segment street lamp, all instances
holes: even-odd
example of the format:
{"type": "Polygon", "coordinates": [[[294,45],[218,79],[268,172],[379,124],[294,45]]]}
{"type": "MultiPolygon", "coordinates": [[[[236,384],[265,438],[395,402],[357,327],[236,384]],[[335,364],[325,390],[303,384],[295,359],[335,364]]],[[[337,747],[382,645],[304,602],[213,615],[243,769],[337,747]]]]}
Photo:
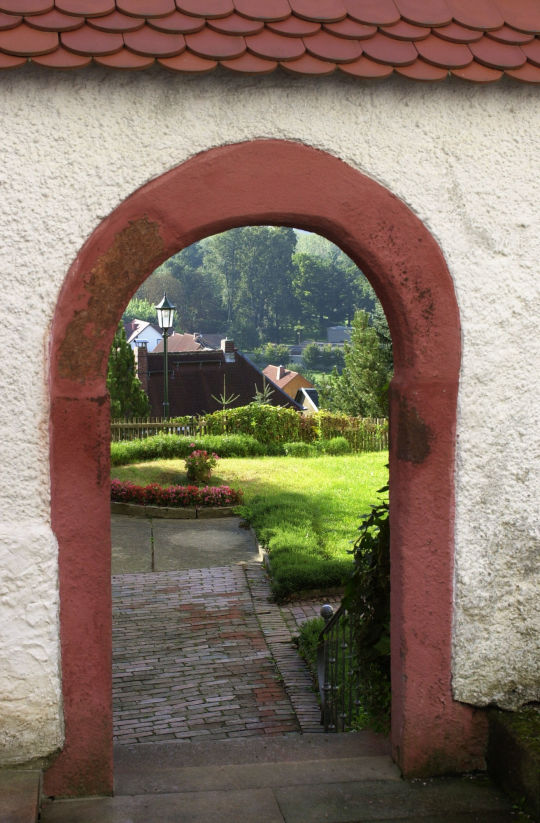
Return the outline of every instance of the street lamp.
{"type": "Polygon", "coordinates": [[[165,292],[162,301],[155,306],[157,316],[158,324],[162,330],[164,346],[164,389],[163,412],[164,418],[169,418],[168,384],[168,348],[167,341],[170,329],[172,328],[175,309],[176,307],[170,303],[165,292]]]}

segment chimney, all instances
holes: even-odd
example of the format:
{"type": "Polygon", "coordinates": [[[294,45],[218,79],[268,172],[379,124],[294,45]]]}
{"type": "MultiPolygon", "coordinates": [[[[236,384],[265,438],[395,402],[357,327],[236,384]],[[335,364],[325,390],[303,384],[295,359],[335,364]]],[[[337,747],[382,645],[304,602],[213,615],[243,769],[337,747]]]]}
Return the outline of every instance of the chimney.
{"type": "Polygon", "coordinates": [[[135,358],[136,372],[137,376],[140,381],[145,392],[148,394],[148,352],[146,344],[141,344],[134,350],[135,358]]]}
{"type": "Polygon", "coordinates": [[[221,349],[224,353],[225,362],[231,363],[235,362],[235,346],[234,341],[226,338],[221,340],[221,349]]]}
{"type": "Polygon", "coordinates": [[[276,380],[278,381],[282,379],[285,375],[286,369],[281,365],[280,364],[277,368],[276,380]]]}

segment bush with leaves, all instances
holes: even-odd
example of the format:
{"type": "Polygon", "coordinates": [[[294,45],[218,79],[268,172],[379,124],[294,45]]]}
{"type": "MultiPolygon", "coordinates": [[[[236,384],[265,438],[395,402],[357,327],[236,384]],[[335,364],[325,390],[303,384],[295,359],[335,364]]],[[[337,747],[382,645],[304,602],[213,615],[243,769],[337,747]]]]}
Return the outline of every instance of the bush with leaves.
{"type": "Polygon", "coordinates": [[[117,466],[158,459],[186,458],[193,450],[193,442],[197,449],[204,449],[210,452],[215,451],[223,457],[236,457],[261,456],[268,453],[268,448],[253,437],[239,434],[235,435],[210,436],[208,435],[196,437],[165,434],[160,434],[148,438],[126,441],[111,442],[111,465],[117,466]]]}
{"type": "Polygon", "coordinates": [[[365,716],[370,717],[370,724],[386,732],[389,726],[391,696],[390,687],[390,537],[388,485],[377,491],[386,497],[371,507],[371,512],[363,516],[358,535],[352,551],[355,563],[354,571],[347,585],[343,604],[349,611],[350,619],[354,621],[354,632],[356,640],[356,656],[362,676],[360,699],[365,716]]]}
{"type": "Polygon", "coordinates": [[[232,429],[236,432],[253,436],[260,442],[268,446],[299,439],[300,417],[296,409],[257,403],[252,403],[248,405],[216,412],[206,417],[205,424],[208,432],[218,434],[232,429]]]}

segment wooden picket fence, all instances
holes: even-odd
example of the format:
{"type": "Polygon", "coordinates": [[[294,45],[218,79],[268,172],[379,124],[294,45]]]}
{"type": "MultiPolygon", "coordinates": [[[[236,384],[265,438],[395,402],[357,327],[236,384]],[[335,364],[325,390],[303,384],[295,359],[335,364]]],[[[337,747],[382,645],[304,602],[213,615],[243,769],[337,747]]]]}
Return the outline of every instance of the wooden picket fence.
{"type": "MultiPolygon", "coordinates": [[[[126,441],[145,438],[159,434],[173,434],[194,437],[208,434],[205,418],[196,416],[188,416],[177,419],[155,418],[134,418],[111,421],[111,441],[126,441]]],[[[388,420],[384,418],[352,418],[348,419],[347,424],[335,429],[323,431],[323,436],[327,438],[338,436],[346,437],[354,452],[377,451],[388,450],[388,420]]],[[[232,425],[225,428],[225,432],[231,434],[238,432],[232,425]]],[[[314,437],[306,432],[302,439],[310,440],[314,437]]]]}

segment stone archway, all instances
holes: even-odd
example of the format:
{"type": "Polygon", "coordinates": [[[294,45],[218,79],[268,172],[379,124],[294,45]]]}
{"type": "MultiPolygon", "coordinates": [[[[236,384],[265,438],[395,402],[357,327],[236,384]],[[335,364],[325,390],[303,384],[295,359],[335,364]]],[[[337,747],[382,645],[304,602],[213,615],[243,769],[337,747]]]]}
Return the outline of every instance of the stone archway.
{"type": "Polygon", "coordinates": [[[318,232],[339,245],[366,273],[384,307],[394,341],[395,375],[391,389],[391,415],[392,739],[394,756],[406,775],[434,774],[477,767],[483,762],[484,718],[451,698],[451,669],[455,426],[460,353],[460,324],[452,281],[438,245],[424,226],[402,202],[378,184],[329,154],[289,141],[262,140],[217,148],[200,154],[139,189],[103,221],[83,247],[68,274],[59,298],[53,325],[50,356],[52,525],[59,542],[60,607],[65,747],[45,776],[47,794],[64,795],[107,793],[112,788],[110,537],[109,530],[109,414],[105,380],[108,351],[117,322],[132,293],[157,265],[182,248],[202,238],[243,224],[290,225],[318,232]]]}

